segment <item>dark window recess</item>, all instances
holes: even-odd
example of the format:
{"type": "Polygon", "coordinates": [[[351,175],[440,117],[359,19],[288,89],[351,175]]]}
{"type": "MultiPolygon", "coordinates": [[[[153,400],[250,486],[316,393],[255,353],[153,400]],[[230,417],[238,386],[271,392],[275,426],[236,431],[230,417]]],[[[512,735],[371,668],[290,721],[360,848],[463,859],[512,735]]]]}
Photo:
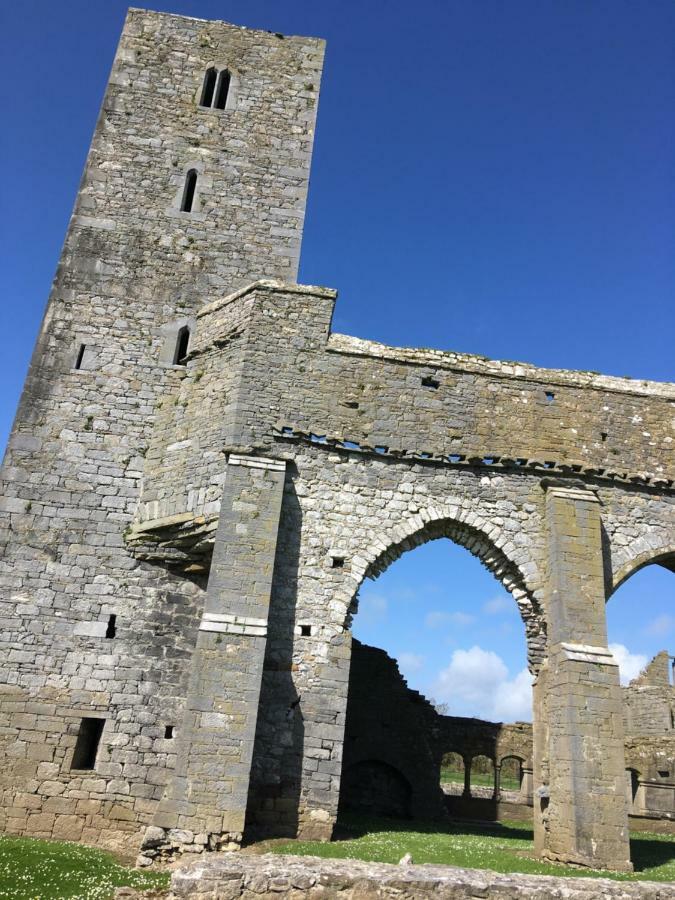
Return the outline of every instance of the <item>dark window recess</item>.
{"type": "Polygon", "coordinates": [[[331,568],[343,568],[345,563],[345,559],[341,557],[331,557],[331,568]]]}
{"type": "Polygon", "coordinates": [[[164,739],[173,739],[174,735],[174,725],[166,725],[164,731],[164,739]]]}
{"type": "Polygon", "coordinates": [[[359,403],[355,401],[348,401],[344,404],[346,408],[354,409],[358,409],[359,407],[359,403]]]}
{"type": "Polygon", "coordinates": [[[603,432],[600,433],[601,439],[601,441],[604,442],[606,441],[608,434],[609,433],[603,432]]]}
{"type": "Polygon", "coordinates": [[[81,344],[78,351],[74,367],[76,369],[80,369],[82,365],[84,355],[86,348],[86,344],[81,344]]]}
{"type": "Polygon", "coordinates": [[[670,772],[667,770],[658,770],[658,775],[663,778],[667,778],[670,776],[670,772]]]}
{"type": "Polygon", "coordinates": [[[190,330],[187,326],[183,326],[177,333],[176,348],[174,360],[174,364],[184,366],[187,364],[187,356],[190,338],[190,330]]]}
{"type": "Polygon", "coordinates": [[[439,388],[440,382],[436,379],[429,376],[422,378],[422,386],[431,388],[435,390],[439,388]]]}
{"type": "Polygon", "coordinates": [[[301,636],[311,636],[311,625],[307,624],[301,624],[300,627],[300,632],[301,636]]]}
{"type": "Polygon", "coordinates": [[[195,169],[191,169],[186,173],[185,185],[180,209],[184,212],[192,212],[197,181],[197,172],[195,169]]]}
{"type": "Polygon", "coordinates": [[[112,614],[109,617],[105,635],[105,638],[110,639],[114,638],[116,635],[116,615],[112,614]]]}
{"type": "Polygon", "coordinates": [[[201,100],[199,105],[211,108],[215,89],[217,77],[217,70],[211,66],[205,73],[201,100]]]}
{"type": "Polygon", "coordinates": [[[100,740],[105,723],[105,719],[91,718],[82,718],[70,769],[90,770],[94,768],[100,740]]]}
{"type": "Polygon", "coordinates": [[[220,110],[224,110],[226,107],[227,99],[229,91],[231,78],[228,70],[225,69],[220,72],[218,79],[218,83],[213,107],[220,110]]]}
{"type": "Polygon", "coordinates": [[[555,394],[554,393],[550,391],[546,391],[545,394],[545,398],[547,403],[551,403],[553,402],[555,398],[555,394]]]}

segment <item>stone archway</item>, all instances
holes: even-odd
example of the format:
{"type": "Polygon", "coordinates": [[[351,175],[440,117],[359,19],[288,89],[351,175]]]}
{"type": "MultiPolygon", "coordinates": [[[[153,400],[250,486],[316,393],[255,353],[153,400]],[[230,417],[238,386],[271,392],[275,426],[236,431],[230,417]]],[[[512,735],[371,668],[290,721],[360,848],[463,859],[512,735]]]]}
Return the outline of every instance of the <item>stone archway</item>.
{"type": "Polygon", "coordinates": [[[659,565],[675,573],[675,545],[659,548],[649,545],[645,547],[646,542],[637,542],[637,546],[632,548],[633,554],[629,561],[623,563],[613,575],[611,586],[607,599],[609,600],[616,590],[637,572],[650,565],[659,565]]]}
{"type": "MultiPolygon", "coordinates": [[[[395,662],[382,650],[363,646],[355,639],[351,645],[351,659],[343,771],[343,776],[360,757],[386,758],[390,748],[398,768],[409,778],[413,787],[413,814],[420,818],[441,818],[447,805],[445,796],[439,793],[439,773],[443,741],[430,735],[448,727],[451,717],[442,725],[433,707],[422,697],[408,690],[395,662]]],[[[349,628],[358,608],[358,591],[365,578],[376,578],[403,555],[428,542],[445,538],[465,550],[482,564],[514,598],[524,623],[531,668],[537,669],[546,639],[543,613],[518,563],[529,561],[521,555],[517,561],[499,527],[491,526],[473,512],[470,522],[447,516],[447,510],[436,508],[404,520],[388,531],[379,533],[366,547],[355,548],[360,578],[357,584],[352,571],[351,588],[354,592],[349,604],[346,624],[349,628]]],[[[498,726],[482,721],[478,743],[472,744],[473,755],[487,753],[492,761],[489,806],[494,806],[494,756],[498,726]]],[[[494,818],[493,808],[489,817],[482,809],[482,818],[494,818]]],[[[467,765],[466,773],[473,771],[471,765],[467,765]]]]}
{"type": "Polygon", "coordinates": [[[345,585],[345,590],[351,592],[345,626],[350,627],[352,619],[357,610],[358,591],[365,579],[375,579],[404,554],[430,541],[445,538],[466,550],[483,565],[515,600],[526,631],[529,668],[535,675],[544,657],[546,644],[546,622],[541,603],[542,592],[540,586],[526,575],[526,569],[532,569],[533,561],[521,550],[516,549],[496,525],[476,512],[464,513],[459,505],[449,504],[447,507],[431,507],[401,522],[390,531],[372,535],[368,545],[357,550],[358,565],[352,570],[351,578],[345,585]]]}

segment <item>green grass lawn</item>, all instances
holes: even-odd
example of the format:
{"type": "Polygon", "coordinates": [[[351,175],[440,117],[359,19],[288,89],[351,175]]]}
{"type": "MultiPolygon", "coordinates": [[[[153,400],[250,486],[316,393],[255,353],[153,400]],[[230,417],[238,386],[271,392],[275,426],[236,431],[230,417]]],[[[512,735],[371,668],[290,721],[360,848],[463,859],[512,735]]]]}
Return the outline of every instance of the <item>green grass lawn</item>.
{"type": "Polygon", "coordinates": [[[16,900],[49,900],[65,898],[79,898],[83,900],[107,900],[112,897],[115,887],[126,886],[142,889],[165,887],[170,877],[165,873],[138,871],[119,864],[112,855],[101,850],[70,843],[0,835],[0,898],[12,898],[16,900]]]}
{"type": "Polygon", "coordinates": [[[453,826],[388,819],[369,819],[345,815],[338,832],[341,839],[328,843],[291,841],[273,844],[269,849],[273,852],[334,858],[349,858],[392,863],[396,863],[408,852],[412,854],[414,863],[432,863],[493,870],[499,872],[518,872],[536,874],[607,877],[622,879],[668,881],[675,880],[675,839],[669,836],[649,833],[631,834],[631,853],[636,872],[632,873],[608,873],[541,862],[533,857],[532,842],[533,834],[531,825],[520,822],[507,822],[484,826],[468,823],[457,823],[453,826]]]}

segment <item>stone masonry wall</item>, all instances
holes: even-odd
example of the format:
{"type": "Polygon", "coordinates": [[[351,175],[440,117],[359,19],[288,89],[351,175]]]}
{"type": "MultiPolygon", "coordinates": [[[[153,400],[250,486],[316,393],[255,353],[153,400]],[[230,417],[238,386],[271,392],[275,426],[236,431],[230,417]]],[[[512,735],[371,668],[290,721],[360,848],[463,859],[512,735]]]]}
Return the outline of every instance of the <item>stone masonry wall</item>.
{"type": "MultiPolygon", "coordinates": [[[[204,600],[205,570],[196,566],[180,577],[165,565],[150,565],[129,555],[122,536],[136,515],[153,424],[181,433],[181,405],[165,403],[185,380],[185,368],[171,365],[178,323],[192,320],[202,304],[263,274],[293,280],[296,276],[323,52],[323,41],[257,32],[225,24],[131,9],[125,24],[3,467],[0,651],[0,709],[3,799],[0,826],[11,832],[137,845],[140,825],[150,821],[177,755],[171,729],[179,730],[190,659],[204,600]],[[70,771],[73,751],[82,716],[105,718],[95,771],[70,771]],[[224,112],[198,106],[204,75],[208,66],[229,67],[233,75],[230,103],[224,112]],[[199,171],[193,212],[178,211],[187,169],[199,171]],[[106,638],[111,615],[117,616],[113,636],[106,638]],[[80,369],[75,368],[81,344],[86,345],[80,369]]],[[[178,483],[182,473],[168,464],[163,473],[178,483]]]]}
{"type": "Polygon", "coordinates": [[[604,597],[640,566],[656,560],[674,570],[672,427],[675,386],[555,370],[442,351],[393,348],[329,332],[336,292],[295,283],[324,43],[130,9],[3,469],[2,650],[2,828],[16,832],[132,843],[189,775],[191,720],[220,700],[187,687],[201,684],[200,655],[214,662],[223,648],[197,634],[206,603],[247,602],[265,583],[267,634],[257,634],[250,670],[228,687],[243,723],[241,755],[222,783],[236,783],[237,809],[218,794],[216,815],[183,805],[193,843],[205,817],[237,835],[244,816],[280,833],[329,838],[338,806],[351,649],[351,620],[358,611],[358,588],[403,553],[429,540],[448,538],[471,551],[515,598],[526,630],[530,668],[535,675],[545,670],[551,622],[552,546],[546,515],[547,496],[583,497],[595,517],[580,551],[593,588],[579,614],[603,652],[604,597]],[[270,531],[259,581],[244,535],[256,533],[256,505],[236,497],[222,506],[232,469],[245,458],[284,473],[277,534],[270,531]],[[106,719],[94,770],[70,770],[81,717],[106,719]],[[232,69],[231,101],[223,112],[198,106],[203,76],[208,66],[232,69]],[[245,586],[221,562],[205,594],[216,533],[235,535],[245,586]],[[177,329],[193,327],[186,366],[172,365],[177,329]],[[185,173],[199,173],[193,211],[179,212],[185,173]],[[207,708],[184,708],[188,692],[207,708]]]}
{"type": "Polygon", "coordinates": [[[640,675],[631,682],[623,691],[626,732],[644,735],[673,732],[675,728],[675,688],[670,681],[670,659],[667,651],[662,651],[651,662],[640,675]]]}
{"type": "MultiPolygon", "coordinates": [[[[173,873],[170,888],[163,896],[170,898],[189,897],[198,900],[215,897],[249,900],[265,895],[296,900],[307,898],[378,900],[385,898],[412,900],[422,897],[433,897],[442,900],[473,900],[478,897],[488,897],[494,900],[540,900],[557,897],[567,900],[597,900],[601,898],[621,900],[670,900],[675,897],[675,886],[656,882],[620,882],[603,879],[570,878],[509,874],[433,865],[397,865],[347,860],[272,855],[255,856],[236,854],[192,862],[173,873]]],[[[116,893],[117,898],[132,896],[136,893],[123,888],[116,893]]]]}

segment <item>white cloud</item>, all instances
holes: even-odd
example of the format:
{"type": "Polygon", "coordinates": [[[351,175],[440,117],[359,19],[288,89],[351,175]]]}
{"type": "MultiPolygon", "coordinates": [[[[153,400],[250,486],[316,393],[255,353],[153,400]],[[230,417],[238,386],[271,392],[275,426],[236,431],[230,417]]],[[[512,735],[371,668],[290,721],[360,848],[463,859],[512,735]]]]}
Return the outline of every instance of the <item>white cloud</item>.
{"type": "Polygon", "coordinates": [[[449,665],[440,672],[432,689],[434,696],[449,705],[450,715],[469,715],[496,721],[530,720],[532,715],[531,684],[532,680],[528,670],[524,669],[511,679],[506,665],[499,655],[492,651],[487,651],[478,646],[474,646],[468,650],[457,650],[453,652],[449,665]]]}
{"type": "Polygon", "coordinates": [[[441,611],[432,611],[425,616],[424,624],[428,628],[435,629],[451,625],[464,626],[469,625],[475,622],[475,616],[459,611],[450,613],[441,611]]]}
{"type": "Polygon", "coordinates": [[[512,612],[514,600],[509,596],[502,595],[498,595],[487,601],[483,606],[483,611],[490,615],[497,615],[504,612],[512,612]]]}
{"type": "Polygon", "coordinates": [[[642,654],[632,654],[624,644],[612,643],[609,648],[619,666],[620,682],[625,685],[639,675],[642,670],[647,664],[649,660],[647,656],[642,654]]]}
{"type": "Polygon", "coordinates": [[[493,708],[494,719],[501,722],[530,721],[532,717],[532,677],[528,669],[524,668],[514,678],[499,685],[495,693],[493,708]]]}
{"type": "Polygon", "coordinates": [[[425,657],[411,652],[401,652],[398,657],[399,668],[405,673],[419,671],[423,666],[425,661],[425,657]]]}
{"type": "Polygon", "coordinates": [[[358,610],[358,614],[361,621],[368,623],[380,622],[386,617],[388,609],[388,600],[384,595],[376,593],[365,593],[359,597],[358,610]]]}
{"type": "Polygon", "coordinates": [[[659,637],[668,635],[673,629],[675,625],[675,617],[666,614],[662,614],[653,620],[644,628],[644,632],[647,634],[659,637]]]}

